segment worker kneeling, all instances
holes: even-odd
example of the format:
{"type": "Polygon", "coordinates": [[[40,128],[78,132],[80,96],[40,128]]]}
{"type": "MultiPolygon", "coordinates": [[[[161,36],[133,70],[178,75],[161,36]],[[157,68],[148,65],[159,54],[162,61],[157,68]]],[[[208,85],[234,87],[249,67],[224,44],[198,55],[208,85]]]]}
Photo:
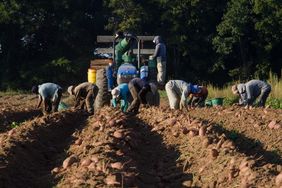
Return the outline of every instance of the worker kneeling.
{"type": "Polygon", "coordinates": [[[128,107],[128,100],[130,96],[129,88],[127,83],[123,83],[113,89],[111,92],[112,96],[111,104],[113,107],[117,107],[117,104],[120,100],[120,105],[122,112],[126,112],[126,111],[128,107]]]}
{"type": "Polygon", "coordinates": [[[68,89],[68,93],[75,96],[75,108],[84,109],[85,104],[86,106],[86,108],[89,114],[93,114],[94,112],[94,102],[98,93],[99,89],[98,88],[95,84],[87,82],[85,82],[75,86],[69,86],[68,89]]]}
{"type": "Polygon", "coordinates": [[[157,91],[157,87],[155,84],[151,83],[148,84],[147,82],[140,78],[134,78],[129,82],[128,87],[133,99],[132,103],[131,104],[128,109],[128,112],[131,113],[137,114],[141,103],[146,105],[147,104],[146,95],[148,92],[152,92],[155,95],[157,91]]]}
{"type": "Polygon", "coordinates": [[[165,85],[165,89],[169,100],[169,104],[171,109],[181,109],[186,108],[187,110],[187,98],[188,98],[190,94],[195,94],[200,92],[199,86],[190,84],[191,83],[186,83],[185,81],[179,80],[171,80],[165,85]]]}
{"type": "Polygon", "coordinates": [[[271,86],[267,83],[263,81],[259,80],[250,80],[250,81],[246,83],[233,85],[231,89],[232,89],[233,94],[238,95],[240,96],[239,103],[239,105],[243,105],[247,107],[249,106],[253,106],[255,102],[256,99],[258,98],[257,106],[260,107],[264,107],[267,99],[271,91],[271,86]]]}

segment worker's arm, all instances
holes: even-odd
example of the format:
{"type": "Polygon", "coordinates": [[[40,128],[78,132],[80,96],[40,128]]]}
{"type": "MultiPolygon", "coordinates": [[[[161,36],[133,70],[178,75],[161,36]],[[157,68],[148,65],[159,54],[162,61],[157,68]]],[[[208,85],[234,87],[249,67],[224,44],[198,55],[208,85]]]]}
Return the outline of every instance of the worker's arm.
{"type": "Polygon", "coordinates": [[[73,107],[77,108],[80,104],[80,100],[81,90],[79,89],[75,94],[75,106],[73,107]]]}
{"type": "Polygon", "coordinates": [[[111,102],[111,103],[114,108],[117,107],[117,100],[116,99],[112,99],[111,102]]]}
{"type": "Polygon", "coordinates": [[[158,56],[160,48],[160,47],[159,43],[158,45],[156,45],[154,54],[152,56],[154,60],[157,56],[158,56]]]}
{"type": "Polygon", "coordinates": [[[194,95],[190,95],[189,99],[187,103],[187,104],[192,106],[193,96],[194,95]]]}
{"type": "Polygon", "coordinates": [[[182,93],[182,94],[180,102],[180,109],[187,108],[187,97],[188,97],[190,93],[186,88],[182,93]]]}
{"type": "Polygon", "coordinates": [[[147,92],[150,90],[149,87],[143,87],[138,94],[138,96],[142,104],[147,104],[146,97],[147,92]]]}
{"type": "Polygon", "coordinates": [[[37,107],[38,109],[41,105],[42,101],[42,97],[43,96],[39,95],[37,107]]]}

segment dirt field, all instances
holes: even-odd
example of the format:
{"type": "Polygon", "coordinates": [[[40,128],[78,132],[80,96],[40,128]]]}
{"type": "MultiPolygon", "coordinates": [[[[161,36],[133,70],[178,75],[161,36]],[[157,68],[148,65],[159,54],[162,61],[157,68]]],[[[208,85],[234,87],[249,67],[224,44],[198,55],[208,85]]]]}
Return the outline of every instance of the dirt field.
{"type": "Polygon", "coordinates": [[[282,187],[282,111],[270,109],[256,109],[248,110],[237,107],[220,107],[193,109],[187,112],[169,110],[166,103],[160,107],[142,108],[138,116],[126,116],[119,111],[106,107],[98,111],[92,116],[88,116],[82,111],[69,110],[43,116],[39,110],[35,110],[37,97],[26,95],[0,97],[0,187],[43,187],[161,187],[278,187],[282,187]]]}

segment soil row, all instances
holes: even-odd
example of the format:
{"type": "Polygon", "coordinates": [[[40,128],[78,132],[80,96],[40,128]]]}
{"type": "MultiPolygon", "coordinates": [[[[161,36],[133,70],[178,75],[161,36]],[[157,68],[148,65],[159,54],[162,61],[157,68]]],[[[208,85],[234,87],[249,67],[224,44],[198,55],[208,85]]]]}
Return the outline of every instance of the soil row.
{"type": "Polygon", "coordinates": [[[65,152],[68,148],[73,139],[72,135],[74,131],[84,125],[87,118],[82,112],[66,111],[59,113],[55,113],[50,115],[32,119],[34,120],[27,121],[20,126],[13,129],[6,133],[2,133],[0,136],[0,183],[3,187],[21,187],[24,185],[27,187],[51,187],[57,184],[50,171],[65,158],[66,154],[65,152]]]}

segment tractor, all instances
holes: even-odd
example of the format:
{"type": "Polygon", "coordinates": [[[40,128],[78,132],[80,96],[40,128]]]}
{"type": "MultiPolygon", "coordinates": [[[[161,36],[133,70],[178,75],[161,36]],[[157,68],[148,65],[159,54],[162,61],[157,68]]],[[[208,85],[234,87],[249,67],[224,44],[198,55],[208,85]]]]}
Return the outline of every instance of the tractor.
{"type": "MultiPolygon", "coordinates": [[[[154,48],[144,48],[147,42],[153,40],[154,36],[137,36],[130,34],[126,33],[121,36],[97,36],[97,43],[102,44],[108,44],[113,47],[105,48],[97,48],[95,51],[95,59],[91,60],[90,65],[88,72],[88,82],[95,82],[98,87],[99,87],[99,91],[95,101],[95,108],[98,109],[106,105],[110,105],[111,98],[110,89],[110,83],[114,83],[114,87],[122,83],[128,83],[132,79],[140,76],[141,59],[148,62],[148,78],[149,82],[157,83],[156,78],[157,73],[156,62],[149,56],[154,53],[154,48]],[[108,70],[110,65],[113,66],[114,73],[114,77],[109,78],[108,70]],[[95,78],[90,80],[89,76],[89,72],[95,72],[95,78]]],[[[158,91],[155,95],[151,92],[149,92],[146,97],[148,104],[152,106],[158,106],[160,103],[160,97],[158,91]]]]}

